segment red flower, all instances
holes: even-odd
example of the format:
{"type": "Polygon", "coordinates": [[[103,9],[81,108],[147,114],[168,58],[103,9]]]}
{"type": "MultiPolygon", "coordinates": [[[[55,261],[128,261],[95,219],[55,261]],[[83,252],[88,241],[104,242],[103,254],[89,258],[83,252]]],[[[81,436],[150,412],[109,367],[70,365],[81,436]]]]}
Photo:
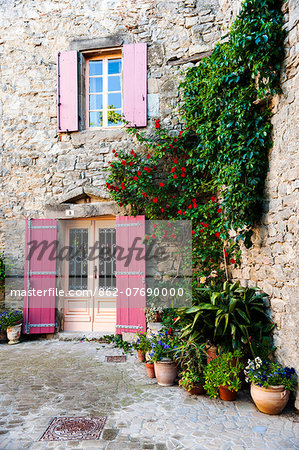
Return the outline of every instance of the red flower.
{"type": "Polygon", "coordinates": [[[158,226],[155,224],[153,224],[153,228],[156,228],[158,226]]]}
{"type": "Polygon", "coordinates": [[[180,216],[182,214],[182,210],[179,210],[178,213],[180,216]]]}
{"type": "Polygon", "coordinates": [[[183,171],[181,174],[181,177],[185,177],[185,173],[183,171]]]}
{"type": "Polygon", "coordinates": [[[114,150],[113,148],[112,153],[115,153],[115,149],[114,150]]]}
{"type": "Polygon", "coordinates": [[[175,138],[174,137],[173,142],[177,142],[177,138],[175,138]]]}
{"type": "Polygon", "coordinates": [[[141,172],[139,171],[137,171],[137,175],[140,176],[141,174],[141,172]]]}
{"type": "Polygon", "coordinates": [[[169,148],[172,149],[173,147],[173,145],[171,144],[169,144],[169,148]]]}
{"type": "Polygon", "coordinates": [[[116,152],[114,155],[116,158],[118,156],[116,152]]]}
{"type": "Polygon", "coordinates": [[[160,121],[158,118],[155,123],[155,128],[158,129],[160,128],[160,121]]]}
{"type": "Polygon", "coordinates": [[[175,238],[175,234],[171,234],[170,238],[171,236],[171,238],[175,238]]]}
{"type": "Polygon", "coordinates": [[[158,202],[158,199],[157,198],[153,198],[153,202],[156,203],[158,202]]]}
{"type": "Polygon", "coordinates": [[[204,232],[204,229],[201,229],[198,231],[203,232],[204,232]]]}
{"type": "Polygon", "coordinates": [[[129,161],[129,165],[132,166],[133,164],[132,160],[130,163],[129,161]]]}
{"type": "Polygon", "coordinates": [[[252,341],[252,337],[250,335],[248,339],[249,343],[253,342],[252,341]]]}
{"type": "Polygon", "coordinates": [[[180,131],[179,134],[179,138],[182,138],[183,131],[180,131]]]}
{"type": "Polygon", "coordinates": [[[167,203],[166,208],[169,209],[169,205],[167,203]]]}
{"type": "Polygon", "coordinates": [[[172,173],[175,172],[176,169],[175,168],[171,168],[171,171],[172,173]]]}
{"type": "Polygon", "coordinates": [[[230,262],[232,263],[230,264],[235,264],[235,262],[236,262],[234,258],[231,258],[230,262]]]}
{"type": "Polygon", "coordinates": [[[218,232],[216,232],[215,235],[218,239],[220,237],[220,233],[218,232]]]}
{"type": "Polygon", "coordinates": [[[119,201],[119,206],[122,207],[124,205],[120,202],[119,201]]]}
{"type": "Polygon", "coordinates": [[[122,162],[123,167],[124,166],[126,165],[126,161],[124,159],[122,162]]]}
{"type": "Polygon", "coordinates": [[[176,179],[177,177],[178,176],[174,174],[173,177],[173,179],[176,179]]]}
{"type": "Polygon", "coordinates": [[[204,228],[208,228],[209,226],[209,225],[205,223],[203,224],[204,228]]]}
{"type": "Polygon", "coordinates": [[[218,208],[217,211],[218,213],[222,213],[223,209],[222,211],[222,208],[218,208]]]}
{"type": "Polygon", "coordinates": [[[161,209],[162,214],[165,210],[164,208],[161,208],[161,209]]]}
{"type": "Polygon", "coordinates": [[[172,197],[174,200],[175,196],[175,195],[173,195],[172,197]]]}
{"type": "Polygon", "coordinates": [[[136,176],[134,176],[134,181],[137,181],[138,179],[138,177],[136,176]]]}
{"type": "Polygon", "coordinates": [[[188,207],[190,210],[192,207],[191,203],[188,207]]]}
{"type": "Polygon", "coordinates": [[[176,165],[178,162],[178,158],[174,158],[173,160],[176,165]]]}
{"type": "Polygon", "coordinates": [[[146,236],[145,239],[148,240],[149,240],[149,236],[146,236]]]}
{"type": "Polygon", "coordinates": [[[132,149],[130,153],[131,155],[135,155],[135,153],[132,149]]]}
{"type": "Polygon", "coordinates": [[[211,197],[211,201],[214,202],[218,201],[217,200],[216,197],[211,197]]]}
{"type": "Polygon", "coordinates": [[[194,229],[193,231],[192,229],[192,235],[196,234],[195,233],[194,229]]]}
{"type": "Polygon", "coordinates": [[[145,192],[142,193],[143,197],[147,197],[147,193],[145,192]]]}
{"type": "Polygon", "coordinates": [[[147,159],[151,159],[149,158],[151,157],[148,153],[147,158],[147,159]]]}
{"type": "Polygon", "coordinates": [[[224,255],[226,259],[228,256],[228,254],[226,250],[224,250],[224,255]]]}
{"type": "Polygon", "coordinates": [[[125,184],[123,183],[121,183],[121,189],[124,190],[125,188],[125,184]]]}
{"type": "Polygon", "coordinates": [[[185,166],[184,168],[183,166],[181,169],[182,172],[185,172],[186,170],[185,166]]]}
{"type": "Polygon", "coordinates": [[[160,187],[164,187],[164,183],[161,182],[160,185],[160,187]]]}
{"type": "Polygon", "coordinates": [[[156,235],[154,234],[152,234],[152,238],[155,239],[156,237],[156,235]]]}

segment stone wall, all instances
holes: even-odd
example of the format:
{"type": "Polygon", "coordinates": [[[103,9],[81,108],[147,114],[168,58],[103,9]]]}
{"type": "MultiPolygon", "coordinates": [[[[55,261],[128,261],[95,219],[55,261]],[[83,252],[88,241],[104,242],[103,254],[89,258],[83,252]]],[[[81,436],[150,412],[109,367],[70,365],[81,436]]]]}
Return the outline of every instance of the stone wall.
{"type": "MultiPolygon", "coordinates": [[[[299,298],[298,277],[299,272],[298,215],[299,161],[298,154],[299,139],[298,126],[298,106],[299,76],[297,71],[299,59],[299,16],[298,5],[295,0],[291,0],[288,4],[284,4],[285,22],[284,26],[287,31],[287,37],[285,41],[285,59],[281,77],[282,89],[282,94],[274,99],[272,107],[273,141],[273,148],[269,156],[269,171],[267,176],[263,217],[260,226],[255,230],[254,245],[250,250],[243,249],[241,268],[233,271],[234,278],[241,279],[244,285],[258,286],[269,295],[272,316],[277,325],[275,332],[275,344],[277,348],[277,355],[281,363],[295,367],[299,373],[299,336],[298,332],[299,314],[298,302],[299,298]]],[[[295,406],[299,409],[299,395],[295,406]]]]}

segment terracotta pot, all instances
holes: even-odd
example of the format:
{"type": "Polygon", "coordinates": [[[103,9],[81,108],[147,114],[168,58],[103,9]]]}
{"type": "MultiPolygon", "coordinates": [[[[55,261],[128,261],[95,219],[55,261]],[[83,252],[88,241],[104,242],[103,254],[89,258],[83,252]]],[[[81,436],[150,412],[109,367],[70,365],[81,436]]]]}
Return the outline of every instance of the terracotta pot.
{"type": "Polygon", "coordinates": [[[141,350],[137,350],[138,359],[140,362],[144,362],[145,360],[145,355],[141,350]]]}
{"type": "Polygon", "coordinates": [[[219,386],[219,394],[221,399],[225,401],[232,401],[236,400],[237,395],[237,391],[233,390],[229,390],[227,386],[219,386]]]}
{"type": "Polygon", "coordinates": [[[158,323],[162,322],[162,314],[158,312],[156,313],[155,314],[155,322],[158,323]]]}
{"type": "Polygon", "coordinates": [[[147,376],[150,378],[155,378],[155,371],[154,364],[152,363],[145,363],[145,365],[147,372],[147,376]]]}
{"type": "Polygon", "coordinates": [[[7,337],[9,341],[8,344],[11,345],[19,343],[19,339],[21,335],[21,332],[22,324],[18,324],[7,328],[7,337]]]}
{"type": "Polygon", "coordinates": [[[203,385],[204,384],[198,383],[195,385],[190,389],[187,391],[192,395],[199,395],[204,394],[205,391],[203,385]]]}
{"type": "Polygon", "coordinates": [[[169,361],[157,361],[159,362],[154,362],[154,367],[157,380],[159,385],[164,386],[171,386],[173,385],[177,375],[177,370],[175,362],[169,361]]]}
{"type": "Polygon", "coordinates": [[[290,396],[290,391],[285,389],[284,385],[276,386],[270,386],[266,388],[258,386],[252,383],[250,390],[251,396],[255,404],[260,411],[266,414],[280,414],[283,410],[287,404],[290,396]]]}
{"type": "Polygon", "coordinates": [[[0,331],[0,341],[6,341],[7,335],[5,331],[0,331]]]}
{"type": "Polygon", "coordinates": [[[210,347],[206,347],[207,355],[208,353],[207,360],[207,364],[211,361],[217,357],[217,347],[215,346],[208,346],[210,347]]]}

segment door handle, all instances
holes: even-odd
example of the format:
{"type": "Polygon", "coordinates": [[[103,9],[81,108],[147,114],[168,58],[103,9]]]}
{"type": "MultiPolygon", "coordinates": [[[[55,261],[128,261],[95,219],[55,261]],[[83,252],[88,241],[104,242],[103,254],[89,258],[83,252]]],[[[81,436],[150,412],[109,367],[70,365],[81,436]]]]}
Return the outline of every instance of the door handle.
{"type": "Polygon", "coordinates": [[[97,265],[95,265],[94,268],[94,278],[97,279],[97,265]]]}

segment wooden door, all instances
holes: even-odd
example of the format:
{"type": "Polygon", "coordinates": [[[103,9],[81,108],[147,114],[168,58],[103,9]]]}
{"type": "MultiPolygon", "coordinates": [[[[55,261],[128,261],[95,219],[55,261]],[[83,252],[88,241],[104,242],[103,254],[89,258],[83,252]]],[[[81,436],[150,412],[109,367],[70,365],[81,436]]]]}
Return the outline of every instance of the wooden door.
{"type": "Polygon", "coordinates": [[[77,220],[68,222],[66,226],[65,243],[70,250],[69,259],[65,261],[64,306],[64,331],[82,331],[115,332],[116,316],[116,297],[113,288],[115,284],[115,261],[109,261],[109,255],[115,246],[115,219],[101,219],[97,220],[77,220]],[[103,258],[103,245],[108,251],[108,257],[103,258]]]}

